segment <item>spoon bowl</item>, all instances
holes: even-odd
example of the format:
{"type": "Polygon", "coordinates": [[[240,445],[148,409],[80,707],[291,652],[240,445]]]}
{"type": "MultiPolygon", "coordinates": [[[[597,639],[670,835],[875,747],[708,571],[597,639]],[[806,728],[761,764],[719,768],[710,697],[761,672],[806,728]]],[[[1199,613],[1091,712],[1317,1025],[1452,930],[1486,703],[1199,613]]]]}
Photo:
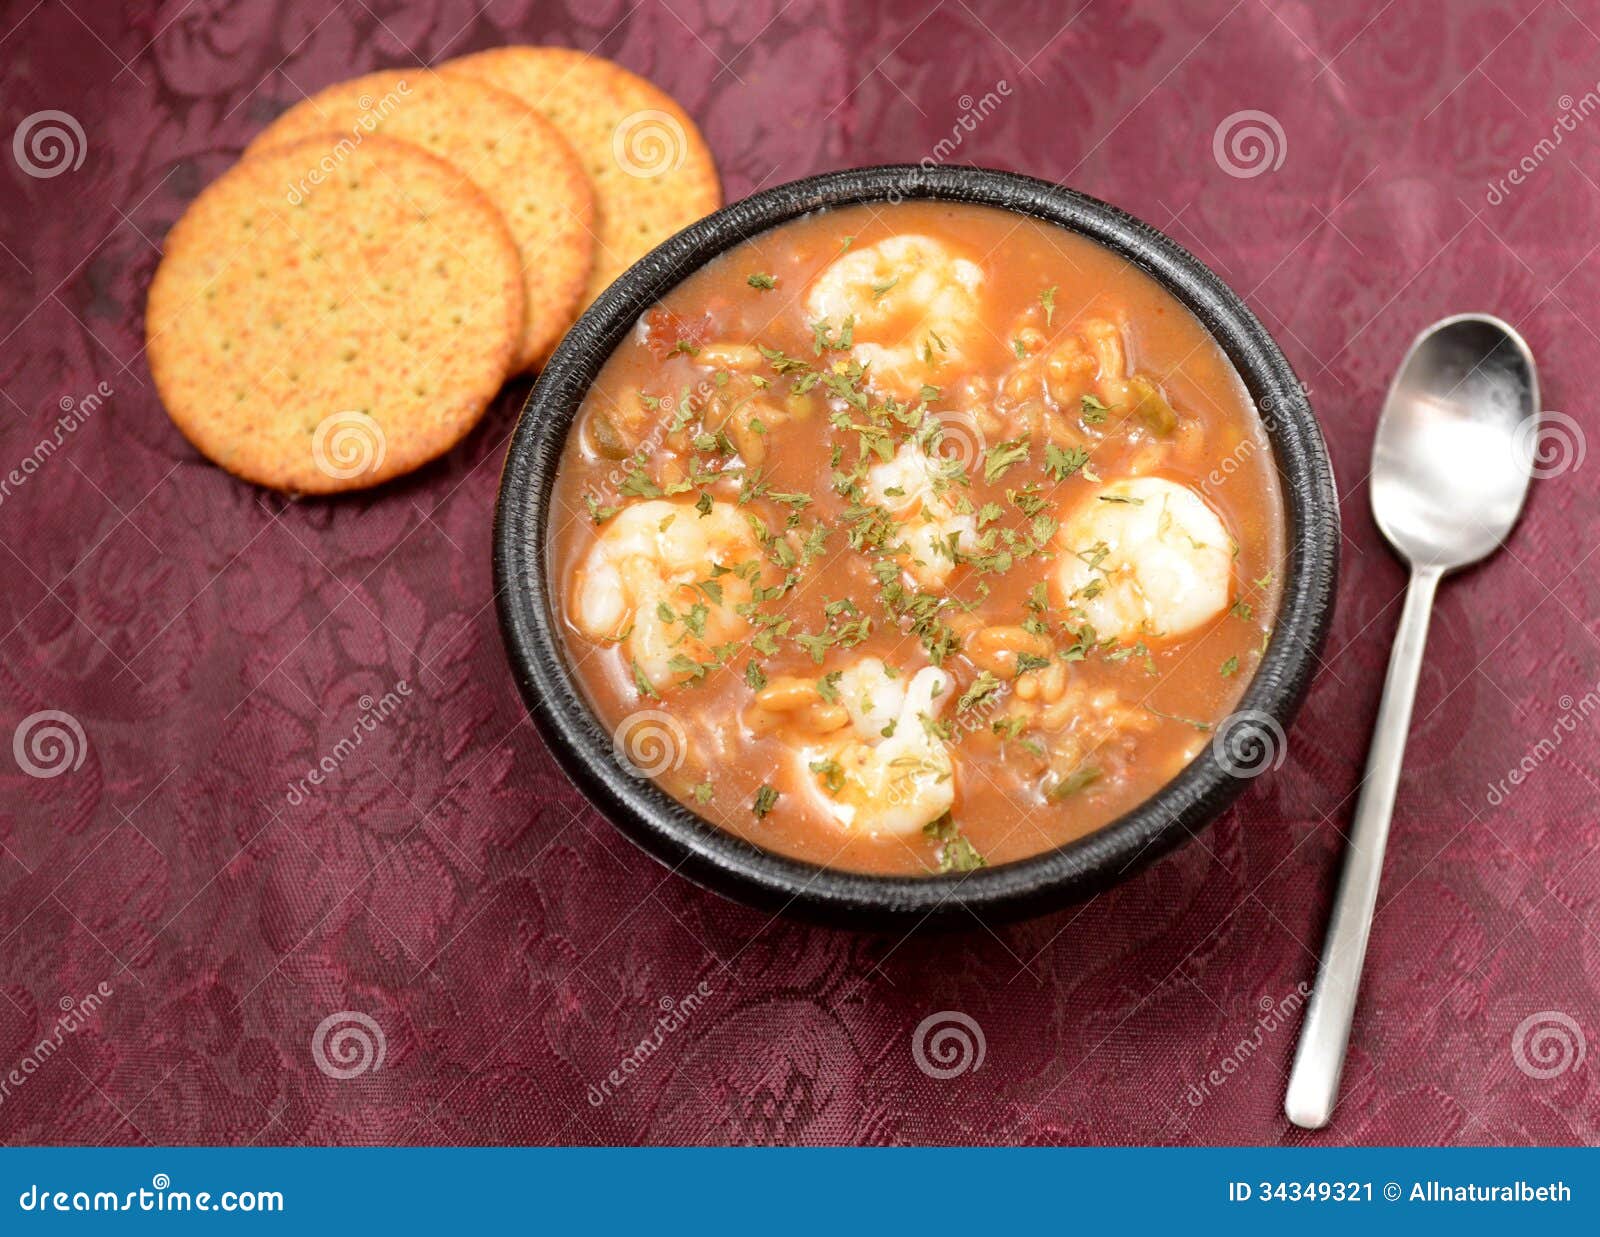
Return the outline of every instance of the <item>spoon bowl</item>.
{"type": "Polygon", "coordinates": [[[1371,496],[1375,520],[1389,542],[1414,566],[1450,570],[1481,560],[1500,544],[1520,514],[1533,464],[1526,446],[1537,423],[1538,387],[1534,358],[1521,336],[1505,322],[1487,315],[1465,314],[1439,321],[1414,341],[1389,390],[1374,444],[1371,496]]]}

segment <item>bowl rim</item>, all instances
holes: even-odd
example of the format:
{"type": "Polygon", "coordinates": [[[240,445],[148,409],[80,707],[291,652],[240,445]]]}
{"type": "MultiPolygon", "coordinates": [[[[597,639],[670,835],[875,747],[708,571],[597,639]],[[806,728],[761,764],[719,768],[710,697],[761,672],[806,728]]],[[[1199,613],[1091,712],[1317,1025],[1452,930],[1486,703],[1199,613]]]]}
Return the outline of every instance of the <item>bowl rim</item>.
{"type": "Polygon", "coordinates": [[[646,852],[696,883],[760,909],[793,913],[841,926],[910,928],[925,923],[1006,920],[1060,908],[1106,889],[1197,834],[1226,808],[1255,774],[1282,765],[1288,729],[1309,684],[1331,620],[1340,554],[1338,505],[1329,455],[1302,385],[1273,339],[1239,297],[1200,260],[1152,226],[1094,197],[1020,174],[969,166],[883,165],[821,174],[773,187],[725,207],[673,236],[635,264],[589,307],[563,339],[528,396],[506,452],[494,525],[494,580],[501,631],[515,680],[532,718],[558,763],[592,805],[646,852]],[[820,209],[908,199],[934,199],[990,206],[1057,224],[1106,246],[1152,277],[1199,319],[1233,364],[1264,422],[1284,494],[1287,562],[1279,612],[1266,650],[1237,707],[1195,758],[1155,794],[1087,836],[1035,856],[959,874],[885,877],[829,868],[762,849],[689,811],[649,780],[628,773],[614,755],[614,739],[591,711],[567,663],[547,575],[546,528],[556,467],[581,400],[601,368],[643,312],[695,270],[753,235],[820,209]]]}

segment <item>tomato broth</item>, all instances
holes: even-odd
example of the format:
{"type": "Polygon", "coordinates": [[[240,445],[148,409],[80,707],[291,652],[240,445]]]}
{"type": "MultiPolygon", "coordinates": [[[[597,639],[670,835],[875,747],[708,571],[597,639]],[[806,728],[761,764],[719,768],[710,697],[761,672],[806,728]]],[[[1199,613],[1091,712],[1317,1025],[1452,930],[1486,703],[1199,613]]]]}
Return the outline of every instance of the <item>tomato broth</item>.
{"type": "Polygon", "coordinates": [[[779,226],[735,247],[685,279],[640,319],[587,392],[562,457],[550,518],[551,581],[572,669],[625,764],[710,821],[764,848],[831,867],[883,875],[964,871],[1032,856],[1089,834],[1153,794],[1211,742],[1253,675],[1276,613],[1285,537],[1279,481],[1263,426],[1236,371],[1199,321],[1153,279],[1110,250],[1058,226],[981,205],[906,201],[826,210],[779,226]]]}

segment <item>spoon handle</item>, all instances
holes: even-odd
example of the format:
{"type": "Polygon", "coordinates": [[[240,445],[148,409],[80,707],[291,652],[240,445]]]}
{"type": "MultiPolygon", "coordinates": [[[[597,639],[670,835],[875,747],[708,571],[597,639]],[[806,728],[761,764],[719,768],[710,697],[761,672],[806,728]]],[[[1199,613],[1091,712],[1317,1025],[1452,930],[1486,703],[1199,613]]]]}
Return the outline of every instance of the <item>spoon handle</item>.
{"type": "Polygon", "coordinates": [[[1374,913],[1384,855],[1436,587],[1442,573],[1436,566],[1413,568],[1391,656],[1365,774],[1354,815],[1346,859],[1286,1093],[1285,1112],[1292,1123],[1311,1130],[1327,1125],[1334,1107],[1347,1048],[1359,982],[1374,913]]]}

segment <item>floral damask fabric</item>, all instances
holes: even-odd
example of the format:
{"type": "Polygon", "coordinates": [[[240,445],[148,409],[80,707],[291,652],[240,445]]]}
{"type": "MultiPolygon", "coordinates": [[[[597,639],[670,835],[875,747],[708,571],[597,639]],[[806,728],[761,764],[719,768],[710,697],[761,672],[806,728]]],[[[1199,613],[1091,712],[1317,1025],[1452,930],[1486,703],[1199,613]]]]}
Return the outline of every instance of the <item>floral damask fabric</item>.
{"type": "Polygon", "coordinates": [[[1599,342],[1589,318],[1599,287],[1596,25],[1565,6],[1341,6],[677,0],[605,3],[183,0],[117,5],[11,0],[0,9],[5,71],[0,271],[0,741],[0,889],[0,1137],[9,1142],[1529,1143],[1594,1141],[1600,1122],[1591,1040],[1599,1033],[1600,651],[1596,640],[1599,465],[1583,461],[1599,342]],[[819,929],[734,906],[658,867],[591,810],[541,747],[505,668],[492,601],[488,540],[499,467],[527,382],[511,384],[476,433],[440,463],[371,495],[293,502],[238,483],[195,455],[161,412],[143,355],[143,302],[166,229],[272,115],[331,80],[514,41],[593,48],[662,84],[698,119],[732,198],[819,170],[890,161],[977,163],[1053,179],[1130,209],[1207,260],[1264,320],[1309,388],[1339,473],[1345,558],[1333,635],[1282,764],[1191,845],[1087,904],[1033,922],[905,939],[819,929]],[[1531,340],[1559,438],[1506,552],[1441,588],[1341,1104],[1331,1129],[1308,1136],[1282,1118],[1281,1091],[1334,884],[1405,577],[1369,518],[1366,462],[1386,383],[1411,338],[1432,319],[1468,309],[1503,315],[1531,340]]]}

